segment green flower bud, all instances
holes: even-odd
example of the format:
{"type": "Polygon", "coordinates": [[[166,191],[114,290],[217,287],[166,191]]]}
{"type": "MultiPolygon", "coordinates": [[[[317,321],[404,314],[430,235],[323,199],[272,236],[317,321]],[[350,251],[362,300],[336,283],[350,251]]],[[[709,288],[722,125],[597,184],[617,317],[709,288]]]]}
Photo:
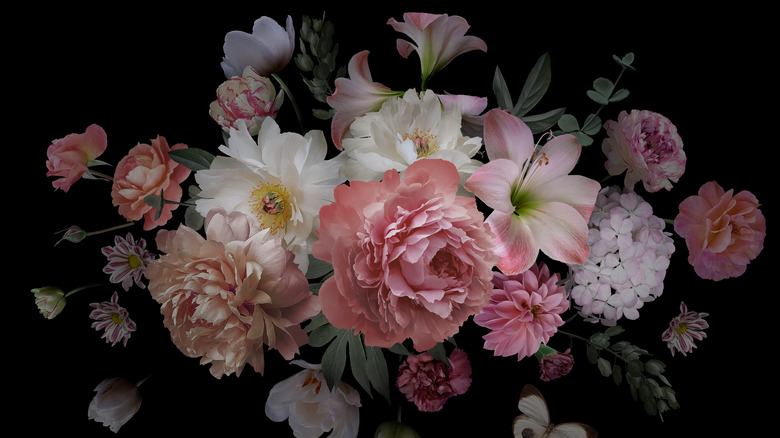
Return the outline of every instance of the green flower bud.
{"type": "Polygon", "coordinates": [[[80,242],[85,239],[88,235],[88,233],[79,227],[75,225],[67,229],[64,233],[62,237],[57,243],[58,243],[64,240],[76,243],[80,242]]]}
{"type": "Polygon", "coordinates": [[[400,422],[394,421],[389,421],[379,425],[375,433],[374,438],[420,438],[420,435],[410,427],[400,422]]]}
{"type": "Polygon", "coordinates": [[[47,286],[45,287],[32,289],[31,291],[35,296],[35,302],[41,314],[48,319],[52,319],[58,315],[63,309],[66,303],[64,290],[51,286],[47,286]]]}

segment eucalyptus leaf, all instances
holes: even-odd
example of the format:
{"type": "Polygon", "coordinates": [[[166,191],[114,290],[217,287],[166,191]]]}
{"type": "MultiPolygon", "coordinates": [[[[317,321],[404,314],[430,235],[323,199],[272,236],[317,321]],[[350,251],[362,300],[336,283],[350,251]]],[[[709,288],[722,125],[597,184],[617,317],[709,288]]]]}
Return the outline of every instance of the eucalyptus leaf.
{"type": "Polygon", "coordinates": [[[597,365],[600,372],[604,377],[609,377],[611,374],[613,369],[608,360],[607,360],[603,358],[599,358],[597,362],[597,365]]]}
{"type": "Polygon", "coordinates": [[[169,151],[169,156],[176,162],[184,166],[193,171],[208,169],[215,157],[210,153],[202,149],[190,147],[186,148],[169,151]]]}
{"type": "Polygon", "coordinates": [[[607,105],[609,102],[607,98],[601,94],[593,90],[588,90],[586,93],[589,98],[595,102],[602,105],[607,105]]]}
{"type": "Polygon", "coordinates": [[[651,359],[645,363],[645,370],[651,375],[656,376],[660,376],[664,372],[666,367],[664,363],[656,359],[651,359]]]}
{"type": "Polygon", "coordinates": [[[323,354],[321,364],[326,382],[330,390],[334,390],[341,380],[346,363],[347,355],[348,334],[346,330],[340,330],[335,338],[327,348],[323,354]]]}
{"type": "Polygon", "coordinates": [[[617,325],[609,327],[604,331],[605,335],[612,337],[616,336],[625,332],[624,328],[618,325],[617,325]]]}
{"type": "Polygon", "coordinates": [[[590,136],[594,135],[598,133],[602,126],[602,122],[600,117],[595,114],[590,114],[586,119],[582,128],[582,132],[590,136]]]}
{"type": "Polygon", "coordinates": [[[589,362],[593,364],[596,364],[599,358],[599,353],[598,349],[595,345],[591,344],[589,344],[587,349],[586,352],[586,356],[589,362]]]}
{"type": "Polygon", "coordinates": [[[563,114],[559,119],[557,123],[561,130],[565,132],[574,132],[580,130],[579,124],[575,117],[570,114],[563,114]]]}
{"type": "Polygon", "coordinates": [[[622,382],[622,371],[621,367],[617,364],[614,364],[613,367],[612,373],[613,377],[613,380],[617,386],[618,385],[622,382]]]}
{"type": "Polygon", "coordinates": [[[601,77],[594,80],[593,85],[594,90],[606,98],[610,97],[614,89],[614,84],[611,80],[601,77]]]}
{"type": "Polygon", "coordinates": [[[629,93],[630,92],[626,89],[620,89],[614,93],[612,97],[609,98],[609,102],[612,103],[618,102],[623,100],[628,97],[629,93]]]}
{"type": "Polygon", "coordinates": [[[627,371],[629,375],[636,377],[640,376],[642,372],[644,369],[644,367],[641,361],[637,360],[633,360],[627,363],[627,371]]]}

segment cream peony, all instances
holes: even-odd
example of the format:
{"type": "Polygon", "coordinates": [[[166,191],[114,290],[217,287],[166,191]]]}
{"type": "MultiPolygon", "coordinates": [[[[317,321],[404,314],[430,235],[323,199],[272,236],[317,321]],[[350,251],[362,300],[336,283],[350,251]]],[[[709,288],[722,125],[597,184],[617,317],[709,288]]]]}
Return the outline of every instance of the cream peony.
{"type": "Polygon", "coordinates": [[[279,239],[268,239],[253,218],[239,212],[228,213],[223,210],[215,210],[206,215],[205,238],[194,230],[182,225],[176,230],[160,230],[155,241],[159,250],[166,253],[147,267],[148,288],[153,298],[160,303],[165,325],[170,331],[173,342],[187,357],[201,357],[201,364],[211,364],[210,372],[217,378],[234,373],[239,376],[246,363],[262,374],[264,370],[264,345],[277,351],[289,361],[309,339],[300,324],[320,312],[319,298],[309,291],[307,279],[294,263],[292,254],[283,248],[279,239]]]}
{"type": "Polygon", "coordinates": [[[378,112],[371,112],[355,119],[350,126],[351,137],[343,138],[342,144],[346,162],[340,171],[349,181],[368,181],[381,179],[385,171],[393,169],[402,172],[411,164],[422,158],[435,158],[447,160],[455,165],[460,175],[459,194],[465,196],[474,196],[461,188],[466,180],[482,163],[472,158],[482,146],[481,138],[463,136],[461,132],[462,115],[458,108],[445,110],[438,96],[430,90],[420,94],[410,89],[401,97],[388,98],[378,112]]]}

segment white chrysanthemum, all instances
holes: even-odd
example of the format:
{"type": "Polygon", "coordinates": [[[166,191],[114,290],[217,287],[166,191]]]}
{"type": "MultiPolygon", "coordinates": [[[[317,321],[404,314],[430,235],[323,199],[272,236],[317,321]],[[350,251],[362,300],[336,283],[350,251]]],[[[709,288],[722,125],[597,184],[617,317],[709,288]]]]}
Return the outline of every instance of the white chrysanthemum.
{"type": "Polygon", "coordinates": [[[632,190],[613,186],[601,189],[590,218],[588,241],[590,248],[589,258],[580,265],[570,265],[570,274],[566,286],[581,315],[591,322],[601,321],[605,325],[615,325],[620,318],[637,319],[643,303],[652,301],[662,294],[664,278],[674,246],[670,233],[663,231],[665,222],[652,214],[652,207],[632,190]]]}
{"type": "Polygon", "coordinates": [[[381,179],[385,171],[392,169],[402,172],[411,164],[420,158],[435,158],[447,160],[456,165],[461,177],[460,194],[474,196],[462,188],[464,181],[483,163],[473,158],[482,146],[481,137],[465,137],[461,130],[462,116],[458,109],[445,110],[436,94],[430,90],[421,94],[409,89],[403,96],[388,99],[379,111],[368,113],[355,119],[350,127],[350,135],[342,141],[343,153],[348,158],[340,171],[349,180],[371,181],[381,179]]]}
{"type": "Polygon", "coordinates": [[[308,256],[316,236],[319,208],[334,201],[333,193],[336,186],[345,181],[338,173],[344,158],[326,159],[327,143],[322,131],[311,131],[302,136],[296,133],[281,133],[278,124],[271,118],[266,118],[255,141],[243,123],[239,122],[238,127],[230,130],[228,146],[220,146],[219,150],[227,156],[216,156],[209,169],[196,172],[195,179],[201,190],[196,203],[196,210],[204,216],[213,208],[223,208],[228,211],[239,211],[256,217],[262,228],[270,230],[269,238],[281,237],[287,249],[295,254],[295,261],[304,273],[308,271],[308,256]]]}

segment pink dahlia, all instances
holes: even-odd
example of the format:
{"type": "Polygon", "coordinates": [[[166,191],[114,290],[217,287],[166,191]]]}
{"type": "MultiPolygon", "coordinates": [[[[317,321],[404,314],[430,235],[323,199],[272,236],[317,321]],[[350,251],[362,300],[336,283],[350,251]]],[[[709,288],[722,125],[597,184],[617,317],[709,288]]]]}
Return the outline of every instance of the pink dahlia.
{"type": "Polygon", "coordinates": [[[118,305],[118,293],[114,292],[110,301],[98,303],[91,303],[90,306],[94,308],[89,317],[96,321],[90,326],[98,331],[103,330],[104,333],[102,337],[113,346],[121,341],[126,346],[131,335],[136,329],[136,325],[129,317],[128,311],[124,308],[118,305]]]}
{"type": "Polygon", "coordinates": [[[666,341],[673,357],[677,350],[685,356],[696,348],[695,341],[702,341],[706,336],[705,329],[709,328],[709,324],[704,319],[709,314],[689,311],[684,302],[681,302],[680,309],[680,315],[672,319],[667,330],[662,335],[662,339],[665,343],[666,341]]]}
{"type": "Polygon", "coordinates": [[[103,272],[110,275],[110,281],[113,283],[120,283],[126,292],[134,284],[143,289],[146,287],[143,281],[143,274],[146,266],[154,260],[154,256],[146,250],[146,241],[141,237],[137,242],[130,232],[125,238],[117,235],[114,240],[115,245],[103,247],[101,250],[102,254],[108,258],[108,264],[103,268],[103,272]]]}
{"type": "Polygon", "coordinates": [[[309,339],[300,324],[320,312],[319,299],[310,292],[306,277],[293,261],[293,254],[285,250],[280,239],[267,239],[254,218],[239,212],[226,213],[222,208],[211,211],[206,217],[205,236],[181,224],[177,230],[160,230],[156,238],[158,250],[166,252],[145,269],[151,295],[161,306],[164,324],[170,331],[173,342],[187,357],[201,357],[201,364],[211,364],[211,374],[218,378],[233,373],[239,375],[247,363],[262,374],[264,370],[264,345],[278,352],[289,361],[309,339]]]}
{"type": "Polygon", "coordinates": [[[335,327],[355,330],[364,334],[366,345],[390,347],[411,337],[417,351],[425,351],[456,333],[469,316],[477,314],[490,299],[492,268],[499,258],[492,253],[491,234],[473,198],[456,195],[460,178],[456,167],[449,161],[425,158],[414,162],[407,168],[402,179],[396,170],[385,171],[382,181],[356,181],[335,188],[335,203],[320,208],[319,240],[313,244],[313,255],[333,265],[334,275],[326,280],[319,292],[324,315],[335,327]]]}
{"type": "Polygon", "coordinates": [[[96,158],[103,154],[107,147],[107,139],[106,134],[102,127],[94,124],[88,126],[83,134],[70,134],[61,139],[54,140],[47,150],[47,176],[60,177],[52,182],[54,188],[62,188],[66,193],[74,183],[84,176],[89,175],[88,167],[92,164],[96,164],[96,158]]]}
{"type": "Polygon", "coordinates": [[[756,258],[762,250],[766,231],[765,219],[759,207],[759,202],[751,192],[745,190],[735,194],[733,190],[725,191],[717,182],[711,181],[699,188],[698,195],[687,197],[679,206],[679,213],[674,222],[674,228],[678,235],[684,238],[689,252],[688,260],[700,277],[717,281],[742,275],[750,261],[756,258]]]}
{"type": "Polygon", "coordinates": [[[676,183],[685,171],[686,155],[683,149],[683,143],[674,124],[667,118],[657,113],[645,110],[634,110],[629,113],[622,111],[619,115],[617,121],[607,121],[604,126],[608,137],[602,142],[602,150],[607,158],[605,166],[610,175],[619,175],[625,171],[624,185],[630,189],[639,181],[643,182],[645,189],[649,192],[656,192],[662,189],[671,190],[672,182],[676,183]]]}
{"type": "Polygon", "coordinates": [[[399,389],[406,397],[408,401],[413,402],[420,411],[427,412],[433,412],[440,411],[449,398],[465,393],[471,384],[471,366],[465,351],[458,349],[454,349],[448,358],[449,366],[442,361],[434,358],[427,352],[407,357],[400,367],[396,382],[399,389]]]}
{"type": "Polygon", "coordinates": [[[474,319],[475,323],[491,331],[483,337],[485,341],[484,348],[494,350],[495,355],[505,356],[518,355],[518,361],[535,353],[542,343],[546,343],[563,323],[560,315],[570,307],[565,295],[565,288],[557,284],[560,279],[558,274],[550,274],[548,267],[543,263],[539,263],[523,273],[509,276],[499,272],[495,272],[493,282],[495,287],[491,301],[474,319]]]}

